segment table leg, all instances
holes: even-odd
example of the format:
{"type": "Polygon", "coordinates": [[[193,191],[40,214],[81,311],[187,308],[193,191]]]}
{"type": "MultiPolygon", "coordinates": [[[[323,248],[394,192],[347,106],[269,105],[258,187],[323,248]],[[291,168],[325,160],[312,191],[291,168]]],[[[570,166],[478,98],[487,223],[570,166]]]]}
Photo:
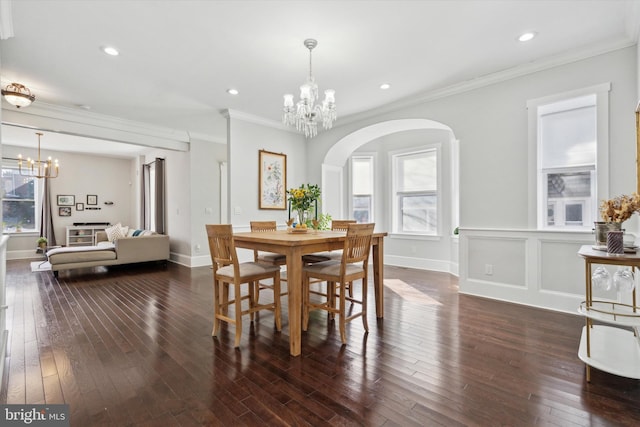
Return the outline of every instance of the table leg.
{"type": "Polygon", "coordinates": [[[290,354],[293,356],[299,356],[301,353],[301,331],[302,285],[302,256],[300,248],[291,247],[287,255],[287,276],[288,298],[288,312],[289,324],[290,346],[290,354]]]}
{"type": "Polygon", "coordinates": [[[384,238],[377,238],[377,244],[373,245],[373,262],[374,286],[376,309],[376,318],[383,318],[384,314],[384,305],[383,262],[383,244],[384,238]]]}

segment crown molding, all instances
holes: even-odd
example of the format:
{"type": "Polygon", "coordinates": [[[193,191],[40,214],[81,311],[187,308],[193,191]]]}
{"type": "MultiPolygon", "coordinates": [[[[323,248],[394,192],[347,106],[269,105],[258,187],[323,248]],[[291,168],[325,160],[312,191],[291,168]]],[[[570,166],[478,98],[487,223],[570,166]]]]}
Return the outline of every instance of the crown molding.
{"type": "Polygon", "coordinates": [[[61,133],[75,135],[158,148],[180,151],[189,151],[190,136],[188,132],[137,122],[116,117],[78,110],[40,102],[35,103],[28,107],[19,110],[2,100],[2,123],[25,127],[29,127],[61,133]]]}
{"type": "Polygon", "coordinates": [[[255,115],[243,112],[236,110],[228,109],[220,111],[224,118],[231,119],[235,119],[268,127],[274,128],[280,130],[294,133],[298,134],[300,133],[290,127],[286,126],[280,122],[275,121],[268,119],[255,115]]]}

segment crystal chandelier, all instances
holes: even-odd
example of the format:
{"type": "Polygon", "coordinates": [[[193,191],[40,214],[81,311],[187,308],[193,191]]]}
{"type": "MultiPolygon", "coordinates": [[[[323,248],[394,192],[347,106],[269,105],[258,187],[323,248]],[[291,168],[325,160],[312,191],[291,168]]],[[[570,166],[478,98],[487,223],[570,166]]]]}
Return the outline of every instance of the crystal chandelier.
{"type": "Polygon", "coordinates": [[[18,166],[20,175],[38,178],[55,178],[58,176],[59,168],[58,159],[52,160],[50,156],[47,160],[41,160],[40,153],[40,138],[43,134],[39,132],[35,132],[38,136],[38,156],[37,160],[27,158],[26,162],[23,159],[21,154],[18,155],[18,166]],[[23,162],[27,164],[23,170],[23,162]]]}
{"type": "Polygon", "coordinates": [[[335,105],[335,91],[331,89],[325,90],[325,97],[321,105],[314,105],[315,101],[318,100],[318,87],[312,74],[312,51],[317,45],[316,39],[305,39],[304,44],[309,50],[309,76],[306,82],[300,86],[300,99],[294,107],[293,94],[284,94],[283,123],[288,126],[295,126],[299,132],[304,131],[305,137],[310,138],[317,135],[317,124],[321,120],[325,129],[330,129],[337,117],[335,105]]]}

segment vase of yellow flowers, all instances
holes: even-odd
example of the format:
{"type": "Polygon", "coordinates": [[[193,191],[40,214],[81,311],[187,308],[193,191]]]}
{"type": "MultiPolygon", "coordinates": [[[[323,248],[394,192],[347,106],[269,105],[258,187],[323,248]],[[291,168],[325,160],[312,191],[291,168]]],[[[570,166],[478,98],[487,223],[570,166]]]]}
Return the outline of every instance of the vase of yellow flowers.
{"type": "Polygon", "coordinates": [[[607,237],[609,232],[622,232],[622,223],[628,219],[636,212],[640,211],[640,195],[634,193],[631,195],[623,195],[607,200],[603,200],[600,205],[600,213],[602,221],[598,221],[594,223],[595,227],[596,245],[603,246],[607,246],[607,237]]]}
{"type": "Polygon", "coordinates": [[[321,191],[318,185],[306,184],[302,184],[300,187],[291,189],[287,191],[289,204],[289,215],[290,219],[292,210],[297,213],[299,224],[305,224],[311,220],[309,211],[313,206],[315,210],[315,219],[317,219],[317,205],[321,192],[321,191]]]}

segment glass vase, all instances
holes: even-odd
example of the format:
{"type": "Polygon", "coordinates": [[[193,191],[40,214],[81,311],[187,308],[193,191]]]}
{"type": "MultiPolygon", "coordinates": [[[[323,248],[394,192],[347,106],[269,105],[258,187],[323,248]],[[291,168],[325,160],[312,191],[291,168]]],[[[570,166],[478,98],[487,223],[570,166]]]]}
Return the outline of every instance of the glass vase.
{"type": "Polygon", "coordinates": [[[304,210],[298,210],[298,224],[303,225],[301,224],[306,224],[309,218],[308,217],[308,211],[304,210]]]}

